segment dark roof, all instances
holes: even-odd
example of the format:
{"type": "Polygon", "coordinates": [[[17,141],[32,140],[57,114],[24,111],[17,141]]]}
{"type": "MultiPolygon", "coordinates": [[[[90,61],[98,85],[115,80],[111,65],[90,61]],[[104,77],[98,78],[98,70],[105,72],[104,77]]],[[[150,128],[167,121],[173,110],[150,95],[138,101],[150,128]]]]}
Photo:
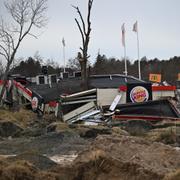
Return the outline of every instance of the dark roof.
{"type": "Polygon", "coordinates": [[[117,88],[122,85],[126,85],[128,83],[140,83],[145,82],[145,81],[138,79],[132,76],[128,76],[119,74],[110,74],[106,75],[94,75],[90,77],[90,81],[89,83],[90,87],[95,88],[117,88]]]}
{"type": "MultiPolygon", "coordinates": [[[[53,84],[52,87],[49,87],[49,85],[42,84],[40,85],[34,85],[32,84],[27,86],[29,89],[35,92],[41,96],[42,98],[43,96],[44,101],[47,102],[59,99],[59,96],[63,94],[70,94],[81,91],[83,90],[81,84],[81,79],[79,78],[66,78],[68,79],[64,79],[60,80],[60,82],[56,84],[53,84]]],[[[117,74],[112,74],[110,75],[94,75],[90,76],[89,81],[89,89],[96,88],[117,88],[122,85],[126,85],[126,83],[139,83],[146,82],[141,80],[140,80],[132,76],[128,76],[117,74]]]]}
{"type": "Polygon", "coordinates": [[[40,84],[42,85],[30,85],[26,87],[28,88],[34,92],[38,94],[43,98],[45,103],[51,101],[58,100],[60,95],[62,94],[62,92],[60,88],[60,85],[58,84],[51,85],[53,86],[51,88],[50,86],[45,84],[40,84]]]}

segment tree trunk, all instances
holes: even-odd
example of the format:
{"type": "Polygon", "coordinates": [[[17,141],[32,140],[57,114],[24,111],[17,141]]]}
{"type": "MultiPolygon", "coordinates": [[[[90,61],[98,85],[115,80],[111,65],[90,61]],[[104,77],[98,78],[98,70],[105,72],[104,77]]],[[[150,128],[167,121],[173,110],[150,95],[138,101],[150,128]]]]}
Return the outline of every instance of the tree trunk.
{"type": "Polygon", "coordinates": [[[8,63],[4,74],[2,79],[3,81],[2,90],[1,88],[0,97],[0,106],[4,105],[3,104],[2,101],[3,97],[6,87],[7,80],[8,74],[10,67],[9,63],[8,63]]]}
{"type": "Polygon", "coordinates": [[[89,56],[88,55],[88,48],[90,37],[91,27],[91,23],[90,19],[91,11],[93,0],[88,0],[88,7],[87,22],[87,26],[84,19],[81,13],[81,12],[78,7],[74,6],[73,6],[77,11],[77,12],[79,15],[81,23],[75,18],[76,23],[80,32],[82,39],[82,47],[80,47],[82,53],[83,54],[79,53],[78,54],[79,61],[81,65],[81,70],[82,84],[83,90],[87,90],[88,88],[88,79],[87,64],[89,56]]]}
{"type": "Polygon", "coordinates": [[[88,89],[88,85],[87,78],[88,77],[87,74],[87,68],[86,70],[87,66],[87,61],[84,61],[82,64],[81,72],[82,74],[81,73],[82,80],[82,84],[83,90],[87,90],[88,89]]]}

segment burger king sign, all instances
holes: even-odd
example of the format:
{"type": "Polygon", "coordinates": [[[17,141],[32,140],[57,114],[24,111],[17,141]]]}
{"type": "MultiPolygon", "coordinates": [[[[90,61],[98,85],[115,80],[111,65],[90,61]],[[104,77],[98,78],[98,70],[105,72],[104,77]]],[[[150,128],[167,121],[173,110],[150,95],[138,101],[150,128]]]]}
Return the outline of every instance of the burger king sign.
{"type": "Polygon", "coordinates": [[[146,88],[145,88],[141,86],[137,86],[133,88],[130,93],[130,98],[132,102],[143,102],[148,100],[149,98],[149,94],[146,88]]]}
{"type": "Polygon", "coordinates": [[[127,102],[134,102],[132,103],[144,102],[152,99],[152,93],[151,84],[143,83],[145,84],[128,84],[127,87],[127,102]]]}

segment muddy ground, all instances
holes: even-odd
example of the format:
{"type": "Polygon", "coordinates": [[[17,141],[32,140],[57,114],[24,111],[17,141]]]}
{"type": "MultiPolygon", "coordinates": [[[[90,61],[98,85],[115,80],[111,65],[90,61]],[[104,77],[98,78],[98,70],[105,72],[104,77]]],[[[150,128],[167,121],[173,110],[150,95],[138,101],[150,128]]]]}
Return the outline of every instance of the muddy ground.
{"type": "Polygon", "coordinates": [[[147,124],[143,122],[137,122],[136,124],[129,122],[117,122],[101,126],[68,125],[61,122],[52,116],[48,115],[40,119],[28,111],[24,110],[18,113],[3,111],[0,110],[0,179],[5,180],[15,179],[18,180],[24,179],[25,180],[47,179],[51,180],[68,179],[73,180],[77,179],[88,180],[97,179],[101,180],[118,179],[126,180],[133,179],[143,179],[147,180],[156,179],[180,179],[180,156],[179,123],[163,122],[156,124],[147,124]]]}

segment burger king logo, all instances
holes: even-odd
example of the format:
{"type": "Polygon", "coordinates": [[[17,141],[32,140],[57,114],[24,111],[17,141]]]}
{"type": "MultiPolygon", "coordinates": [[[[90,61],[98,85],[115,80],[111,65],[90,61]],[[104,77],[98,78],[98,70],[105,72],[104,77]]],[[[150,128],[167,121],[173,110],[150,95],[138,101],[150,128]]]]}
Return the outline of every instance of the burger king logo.
{"type": "Polygon", "coordinates": [[[31,100],[31,105],[33,110],[36,110],[38,106],[38,98],[37,97],[33,97],[32,102],[31,100]]]}
{"type": "Polygon", "coordinates": [[[148,93],[147,89],[141,86],[137,86],[133,88],[130,93],[130,98],[132,102],[142,102],[147,101],[149,97],[149,93],[148,93]]]}

